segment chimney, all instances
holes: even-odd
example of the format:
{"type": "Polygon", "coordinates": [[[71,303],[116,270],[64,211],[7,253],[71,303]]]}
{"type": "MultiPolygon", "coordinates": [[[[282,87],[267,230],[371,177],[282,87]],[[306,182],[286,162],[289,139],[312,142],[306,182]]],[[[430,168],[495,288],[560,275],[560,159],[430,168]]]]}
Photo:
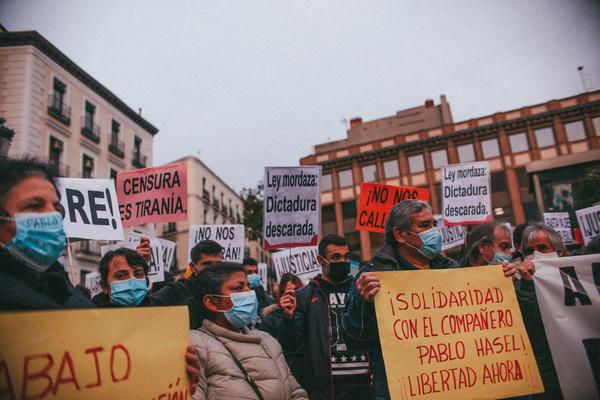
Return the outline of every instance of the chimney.
{"type": "Polygon", "coordinates": [[[350,120],[350,129],[352,129],[362,124],[362,118],[360,117],[355,117],[350,120]]]}
{"type": "Polygon", "coordinates": [[[430,108],[434,106],[434,101],[431,99],[426,99],[424,104],[426,108],[430,108]]]}

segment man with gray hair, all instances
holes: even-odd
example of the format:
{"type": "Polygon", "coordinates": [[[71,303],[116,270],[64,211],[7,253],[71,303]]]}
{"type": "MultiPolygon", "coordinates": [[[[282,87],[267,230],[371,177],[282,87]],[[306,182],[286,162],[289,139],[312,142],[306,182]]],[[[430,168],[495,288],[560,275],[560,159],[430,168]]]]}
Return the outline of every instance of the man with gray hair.
{"type": "Polygon", "coordinates": [[[365,265],[351,287],[342,320],[342,332],[347,345],[351,348],[368,351],[372,367],[375,399],[390,399],[381,348],[378,336],[378,330],[373,301],[381,286],[379,280],[372,272],[404,270],[418,270],[452,268],[456,266],[453,260],[440,255],[442,244],[442,236],[435,224],[431,207],[425,202],[418,200],[408,200],[393,206],[386,223],[384,247],[378,251],[371,261],[365,265]]]}

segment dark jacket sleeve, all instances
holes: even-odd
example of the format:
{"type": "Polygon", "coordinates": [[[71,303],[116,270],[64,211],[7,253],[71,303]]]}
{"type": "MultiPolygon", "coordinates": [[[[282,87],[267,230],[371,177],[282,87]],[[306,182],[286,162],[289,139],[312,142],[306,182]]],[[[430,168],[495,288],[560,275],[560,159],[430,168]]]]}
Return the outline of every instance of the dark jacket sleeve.
{"type": "Polygon", "coordinates": [[[259,329],[270,334],[272,336],[279,342],[284,352],[291,352],[298,348],[300,341],[300,336],[297,329],[295,317],[287,318],[283,312],[278,309],[267,316],[262,322],[259,329]]]}
{"type": "Polygon", "coordinates": [[[342,332],[345,342],[349,348],[357,350],[366,350],[377,344],[378,340],[378,331],[376,318],[374,304],[366,301],[361,297],[356,289],[356,281],[363,272],[371,271],[370,265],[367,265],[355,278],[352,283],[349,292],[342,317],[342,332]]]}
{"type": "Polygon", "coordinates": [[[149,295],[150,304],[154,306],[168,306],[185,305],[189,304],[193,296],[191,288],[191,282],[189,279],[171,282],[156,292],[149,295]]]}

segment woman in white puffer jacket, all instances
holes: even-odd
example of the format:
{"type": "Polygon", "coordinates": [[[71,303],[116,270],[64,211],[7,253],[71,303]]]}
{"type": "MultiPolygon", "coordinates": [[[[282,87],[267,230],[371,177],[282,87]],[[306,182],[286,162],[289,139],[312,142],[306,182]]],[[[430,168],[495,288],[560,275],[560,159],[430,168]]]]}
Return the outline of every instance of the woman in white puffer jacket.
{"type": "Polygon", "coordinates": [[[199,328],[190,331],[190,343],[198,352],[201,369],[193,399],[256,399],[263,400],[308,399],[307,395],[291,374],[280,346],[276,339],[266,333],[258,331],[250,331],[245,327],[256,315],[258,305],[255,293],[249,289],[247,278],[240,264],[220,263],[207,268],[193,278],[194,304],[193,310],[201,314],[202,324],[199,328]]]}

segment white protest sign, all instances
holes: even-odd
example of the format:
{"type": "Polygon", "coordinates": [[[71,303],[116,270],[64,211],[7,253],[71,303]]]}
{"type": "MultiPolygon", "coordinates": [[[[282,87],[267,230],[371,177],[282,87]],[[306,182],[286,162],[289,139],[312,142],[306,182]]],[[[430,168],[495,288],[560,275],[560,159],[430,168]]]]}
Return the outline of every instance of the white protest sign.
{"type": "Polygon", "coordinates": [[[171,266],[175,255],[176,246],[176,242],[160,238],[159,239],[162,247],[163,261],[162,263],[164,267],[165,271],[170,271],[171,266]]]}
{"type": "Polygon", "coordinates": [[[493,220],[491,202],[491,188],[489,168],[489,164],[486,160],[482,162],[478,162],[449,165],[443,168],[442,191],[443,215],[445,226],[475,224],[482,224],[493,220]]]}
{"type": "MultiPolygon", "coordinates": [[[[149,237],[150,241],[151,255],[148,273],[147,275],[150,282],[161,282],[165,280],[164,276],[165,266],[164,268],[163,247],[159,239],[154,237],[149,237]]],[[[134,248],[138,246],[143,235],[135,232],[129,234],[128,240],[134,248]]]]}
{"type": "Polygon", "coordinates": [[[100,286],[100,272],[91,272],[85,275],[85,282],[84,286],[90,290],[90,293],[92,298],[98,294],[102,292],[102,288],[100,286]]]}
{"type": "Polygon", "coordinates": [[[579,210],[576,211],[576,215],[579,222],[579,224],[586,246],[591,241],[593,237],[600,235],[600,205],[595,206],[579,210]]]}
{"type": "Polygon", "coordinates": [[[268,271],[267,264],[265,263],[258,263],[258,273],[261,278],[261,284],[266,292],[267,289],[268,277],[268,271]]]}
{"type": "Polygon", "coordinates": [[[263,231],[264,248],[268,250],[283,248],[317,245],[320,226],[320,188],[321,166],[304,166],[300,167],[266,167],[264,185],[264,208],[263,231]]]}
{"type": "Polygon", "coordinates": [[[464,243],[466,235],[465,227],[461,225],[445,226],[441,215],[435,215],[434,217],[438,225],[436,225],[439,229],[442,235],[443,240],[442,251],[461,245],[464,243]]]}
{"type": "MultiPolygon", "coordinates": [[[[190,250],[199,242],[203,240],[212,240],[220,244],[223,248],[223,261],[242,263],[244,255],[244,225],[190,225],[189,230],[188,249],[190,250]]],[[[188,262],[192,260],[189,259],[189,250],[188,253],[188,262]]]]}
{"type": "Polygon", "coordinates": [[[308,246],[306,247],[299,247],[283,250],[272,254],[273,262],[277,277],[277,281],[281,281],[281,276],[285,273],[292,273],[296,275],[304,281],[306,281],[321,273],[321,265],[317,262],[318,248],[315,246],[308,246]]]}
{"type": "Polygon", "coordinates": [[[61,203],[65,210],[63,222],[65,232],[68,237],[99,240],[123,240],[124,236],[116,195],[114,182],[110,179],[57,178],[56,183],[60,196],[61,203]]]}
{"type": "Polygon", "coordinates": [[[600,254],[582,256],[534,260],[535,270],[535,290],[550,348],[564,398],[582,400],[600,398],[600,294],[598,287],[600,283],[600,254]]]}
{"type": "Polygon", "coordinates": [[[565,212],[554,212],[552,213],[544,213],[544,223],[554,229],[558,233],[560,234],[565,244],[570,244],[574,242],[571,226],[570,220],[569,213],[565,212]]]}

